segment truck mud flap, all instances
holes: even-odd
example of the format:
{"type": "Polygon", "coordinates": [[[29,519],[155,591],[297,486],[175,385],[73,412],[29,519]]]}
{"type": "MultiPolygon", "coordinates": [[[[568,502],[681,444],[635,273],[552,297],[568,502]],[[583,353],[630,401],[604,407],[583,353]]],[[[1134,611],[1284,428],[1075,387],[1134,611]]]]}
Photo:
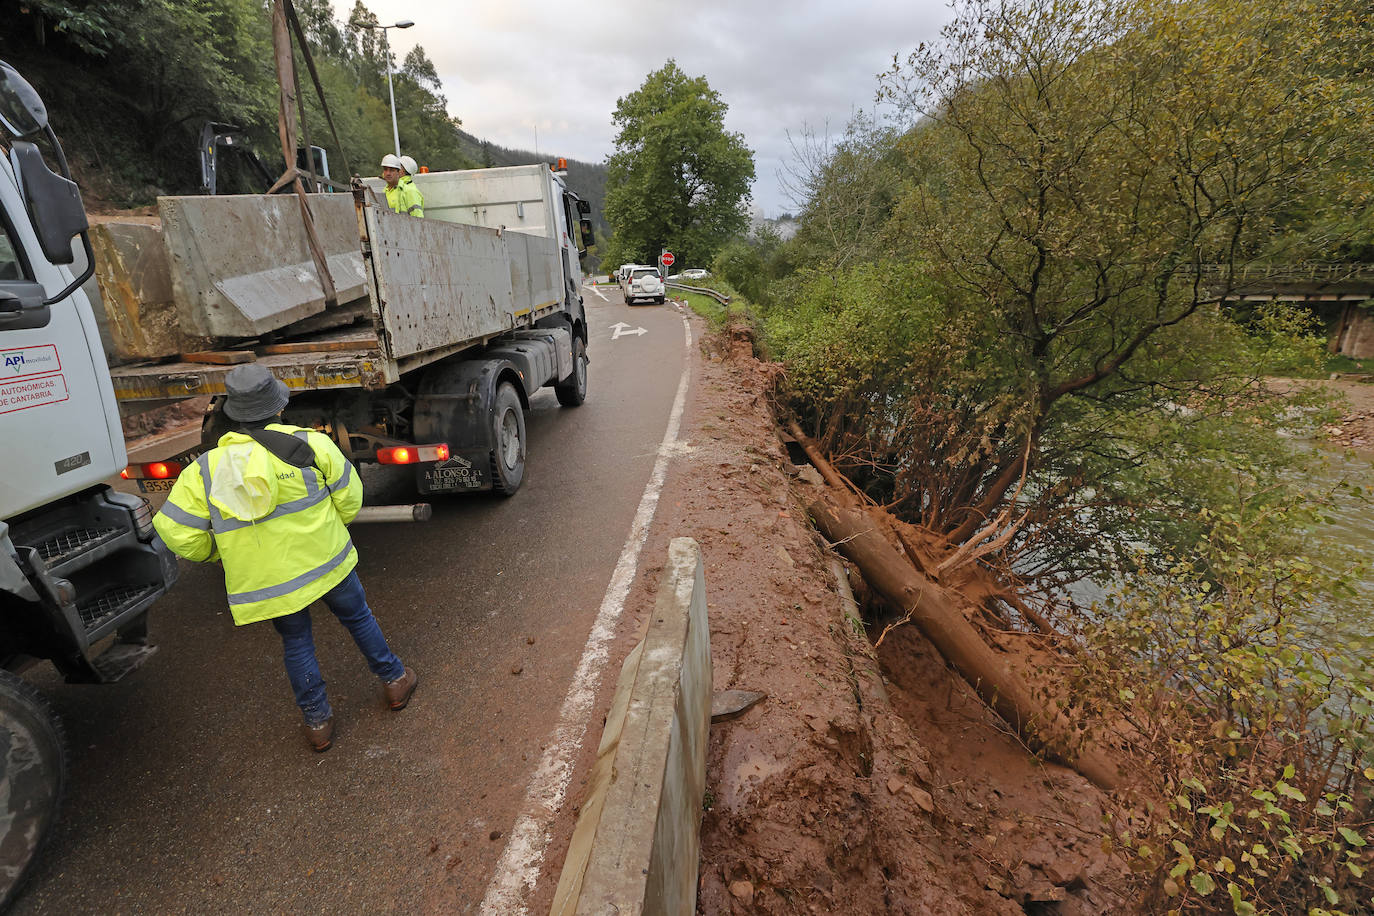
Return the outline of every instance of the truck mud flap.
{"type": "Polygon", "coordinates": [[[447,461],[419,466],[416,471],[417,489],[423,494],[468,493],[492,489],[490,461],[490,454],[486,451],[466,451],[453,454],[447,461]]]}

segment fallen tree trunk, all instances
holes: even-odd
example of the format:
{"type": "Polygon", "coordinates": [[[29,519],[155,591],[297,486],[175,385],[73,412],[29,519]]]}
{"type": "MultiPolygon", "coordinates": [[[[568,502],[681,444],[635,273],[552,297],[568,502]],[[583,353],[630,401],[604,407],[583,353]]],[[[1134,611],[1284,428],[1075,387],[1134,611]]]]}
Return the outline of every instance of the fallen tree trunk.
{"type": "Polygon", "coordinates": [[[859,506],[847,492],[838,497],[850,505],[837,505],[824,498],[814,501],[808,510],[824,536],[858,567],[868,584],[890,601],[909,612],[912,621],[989,706],[1011,725],[1032,750],[1069,766],[1103,789],[1115,789],[1122,779],[1120,768],[1097,748],[1084,742],[1065,716],[1048,700],[1039,700],[1020,676],[986,643],[946,589],[917,570],[899,548],[884,535],[884,522],[873,515],[884,510],[859,506]]]}

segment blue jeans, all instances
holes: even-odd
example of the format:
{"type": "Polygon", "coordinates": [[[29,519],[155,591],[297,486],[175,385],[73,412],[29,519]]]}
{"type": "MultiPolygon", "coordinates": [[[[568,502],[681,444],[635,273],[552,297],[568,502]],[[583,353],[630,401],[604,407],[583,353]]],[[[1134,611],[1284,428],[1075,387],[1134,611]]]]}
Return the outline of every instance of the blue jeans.
{"type": "MultiPolygon", "coordinates": [[[[308,725],[319,725],[332,715],[316,656],[308,607],[289,615],[273,618],[271,622],[282,638],[286,671],[296,699],[308,725]]],[[[390,649],[368,604],[358,574],[354,571],[341,583],[324,595],[322,600],[349,631],[372,671],[384,683],[404,676],[404,665],[390,649]]]]}

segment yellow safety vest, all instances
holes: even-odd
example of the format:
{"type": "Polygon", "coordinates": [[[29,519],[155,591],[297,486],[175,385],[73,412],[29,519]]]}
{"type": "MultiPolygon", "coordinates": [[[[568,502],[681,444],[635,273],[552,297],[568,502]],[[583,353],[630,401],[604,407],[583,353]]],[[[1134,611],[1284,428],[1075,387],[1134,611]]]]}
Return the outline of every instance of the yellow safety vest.
{"type": "Polygon", "coordinates": [[[272,423],[267,427],[305,440],[315,454],[315,467],[297,468],[281,460],[244,433],[229,432],[181,473],[153,524],[169,549],[192,562],[222,561],[228,602],[236,625],[243,625],[300,611],[342,582],[357,564],[357,555],[346,528],[362,505],[362,483],[350,463],[328,437],[313,430],[272,423]]]}
{"type": "Polygon", "coordinates": [[[386,187],[386,197],[388,205],[394,212],[407,214],[419,218],[424,218],[423,208],[424,204],[423,196],[408,176],[402,176],[395,188],[386,187]]]}

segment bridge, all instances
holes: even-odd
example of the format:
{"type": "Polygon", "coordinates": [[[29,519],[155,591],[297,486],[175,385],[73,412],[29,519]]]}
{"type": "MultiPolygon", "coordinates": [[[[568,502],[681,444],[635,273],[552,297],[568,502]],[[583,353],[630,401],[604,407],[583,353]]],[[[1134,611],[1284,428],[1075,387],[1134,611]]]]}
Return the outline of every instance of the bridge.
{"type": "Polygon", "coordinates": [[[1356,359],[1374,358],[1374,313],[1359,304],[1374,299],[1374,263],[1299,262],[1286,264],[1202,265],[1199,274],[1208,288],[1221,291],[1222,301],[1286,301],[1312,303],[1345,303],[1328,341],[1328,351],[1356,359]]]}
{"type": "Polygon", "coordinates": [[[1374,299],[1374,264],[1362,263],[1300,262],[1284,264],[1257,263],[1233,266],[1220,264],[1202,265],[1199,273],[1209,287],[1224,290],[1222,297],[1225,301],[1257,301],[1358,302],[1374,299]]]}

